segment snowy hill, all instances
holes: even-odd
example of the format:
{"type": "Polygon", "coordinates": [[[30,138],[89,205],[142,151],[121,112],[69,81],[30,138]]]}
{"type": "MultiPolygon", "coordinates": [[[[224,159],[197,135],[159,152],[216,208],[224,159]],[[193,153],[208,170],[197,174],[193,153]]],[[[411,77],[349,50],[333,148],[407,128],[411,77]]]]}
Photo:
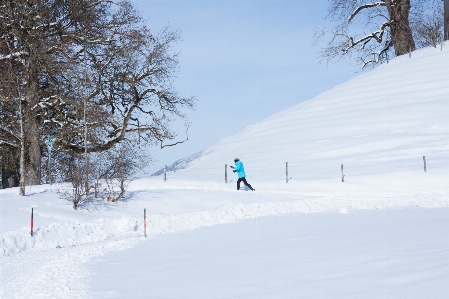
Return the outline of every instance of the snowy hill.
{"type": "Polygon", "coordinates": [[[158,175],[130,182],[126,200],[116,203],[101,201],[89,203],[79,211],[73,211],[71,203],[58,198],[58,185],[28,186],[26,197],[19,197],[17,188],[0,190],[0,298],[306,298],[439,298],[448,291],[438,287],[449,283],[447,218],[449,203],[449,49],[432,49],[413,52],[411,57],[399,57],[307,101],[290,108],[244,130],[195,155],[179,160],[172,165],[165,181],[158,175]],[[258,190],[254,192],[235,191],[236,177],[229,168],[237,156],[245,165],[248,181],[258,190]],[[114,260],[101,272],[95,264],[108,260],[113,252],[123,250],[127,264],[120,269],[114,260]],[[132,269],[121,294],[109,290],[119,287],[123,271],[132,269]],[[260,216],[288,214],[283,225],[274,218],[260,216]],[[30,211],[34,207],[34,236],[30,235],[30,211]],[[144,237],[143,209],[147,211],[147,238],[144,237]],[[193,233],[194,229],[208,226],[206,235],[193,233]],[[228,165],[228,184],[224,182],[224,165],[228,165]],[[195,257],[197,264],[191,270],[189,257],[195,257]],[[345,183],[341,181],[341,163],[344,167],[345,183]],[[234,242],[237,231],[243,233],[238,242],[234,242]],[[362,214],[361,209],[382,210],[362,214]],[[153,282],[151,292],[144,287],[153,282]],[[257,218],[251,223],[240,220],[257,218]],[[289,166],[286,184],[286,161],[289,166]],[[425,173],[423,155],[427,159],[425,173]],[[236,266],[233,257],[240,257],[236,266]]]}
{"type": "Polygon", "coordinates": [[[247,170],[248,180],[257,181],[259,186],[272,182],[276,185],[285,180],[285,163],[289,162],[289,183],[297,186],[306,185],[301,191],[312,191],[309,184],[321,180],[339,181],[341,176],[341,164],[344,164],[345,181],[374,190],[379,190],[379,179],[383,180],[382,189],[400,192],[413,188],[420,181],[433,187],[446,188],[449,160],[449,51],[431,48],[414,52],[411,58],[405,55],[336,87],[310,100],[297,105],[246,128],[243,132],[225,139],[191,159],[185,159],[168,168],[176,170],[175,177],[187,177],[201,180],[224,181],[224,164],[232,165],[234,157],[239,157],[244,163],[247,170]],[[427,172],[424,177],[423,156],[426,156],[427,172]],[[431,182],[426,181],[426,177],[432,177],[431,182]]]}

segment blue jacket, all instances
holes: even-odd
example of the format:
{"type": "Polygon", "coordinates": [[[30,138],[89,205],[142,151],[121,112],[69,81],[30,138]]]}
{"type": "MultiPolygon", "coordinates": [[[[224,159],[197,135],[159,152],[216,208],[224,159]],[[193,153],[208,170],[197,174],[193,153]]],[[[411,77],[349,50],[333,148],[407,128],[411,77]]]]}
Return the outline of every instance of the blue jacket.
{"type": "Polygon", "coordinates": [[[243,164],[241,161],[237,161],[236,163],[235,161],[235,165],[234,169],[238,175],[239,178],[243,178],[246,177],[243,164]]]}

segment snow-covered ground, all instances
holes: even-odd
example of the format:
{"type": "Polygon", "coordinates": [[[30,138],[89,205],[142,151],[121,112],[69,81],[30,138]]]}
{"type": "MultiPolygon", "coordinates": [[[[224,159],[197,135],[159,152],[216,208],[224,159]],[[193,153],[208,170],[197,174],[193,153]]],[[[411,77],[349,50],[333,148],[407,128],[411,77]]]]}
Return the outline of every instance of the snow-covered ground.
{"type": "Polygon", "coordinates": [[[131,250],[116,252],[96,259],[87,266],[86,272],[92,273],[90,286],[95,297],[100,298],[342,298],[446,298],[449,293],[448,277],[449,263],[448,249],[449,243],[448,223],[449,209],[427,209],[407,208],[402,210],[364,211],[356,210],[349,213],[311,213],[264,217],[174,234],[161,235],[149,242],[142,242],[131,250]],[[120,279],[116,278],[120,268],[120,279]]]}
{"type": "Polygon", "coordinates": [[[449,50],[432,49],[413,52],[411,57],[399,57],[316,97],[268,118],[198,154],[174,164],[165,183],[160,175],[133,181],[130,185],[126,201],[118,203],[94,202],[81,211],[74,211],[70,203],[57,198],[57,185],[27,186],[28,196],[19,198],[17,189],[0,190],[0,298],[264,298],[330,298],[444,298],[449,280],[449,208],[449,50]],[[224,180],[224,166],[232,165],[234,157],[239,157],[245,165],[248,180],[257,191],[236,191],[234,174],[228,170],[228,184],[224,180]],[[34,208],[35,237],[29,236],[30,208],[34,208]],[[143,208],[147,210],[147,239],[143,235],[143,208]],[[341,182],[341,164],[346,177],[341,182]],[[289,166],[286,184],[286,161],[289,166]],[[424,155],[427,168],[424,173],[424,155]]]}

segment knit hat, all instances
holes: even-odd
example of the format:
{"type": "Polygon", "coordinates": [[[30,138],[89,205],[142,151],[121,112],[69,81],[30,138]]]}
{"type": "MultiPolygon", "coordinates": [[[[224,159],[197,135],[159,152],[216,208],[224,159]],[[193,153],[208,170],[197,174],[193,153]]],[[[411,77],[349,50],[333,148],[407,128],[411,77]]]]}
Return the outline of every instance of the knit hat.
{"type": "Polygon", "coordinates": [[[235,162],[239,161],[239,158],[235,158],[234,161],[235,162]]]}

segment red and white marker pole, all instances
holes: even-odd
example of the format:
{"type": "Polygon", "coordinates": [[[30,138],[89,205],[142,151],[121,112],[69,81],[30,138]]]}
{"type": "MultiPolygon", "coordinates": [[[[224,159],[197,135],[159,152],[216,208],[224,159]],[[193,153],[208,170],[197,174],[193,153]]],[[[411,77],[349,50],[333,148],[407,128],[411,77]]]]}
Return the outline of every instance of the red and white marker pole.
{"type": "Polygon", "coordinates": [[[33,227],[34,223],[33,214],[33,209],[32,207],[31,218],[31,224],[30,222],[31,228],[31,235],[33,238],[33,227]]]}
{"type": "Polygon", "coordinates": [[[146,237],[147,236],[146,231],[146,209],[144,209],[144,236],[146,237]]]}

